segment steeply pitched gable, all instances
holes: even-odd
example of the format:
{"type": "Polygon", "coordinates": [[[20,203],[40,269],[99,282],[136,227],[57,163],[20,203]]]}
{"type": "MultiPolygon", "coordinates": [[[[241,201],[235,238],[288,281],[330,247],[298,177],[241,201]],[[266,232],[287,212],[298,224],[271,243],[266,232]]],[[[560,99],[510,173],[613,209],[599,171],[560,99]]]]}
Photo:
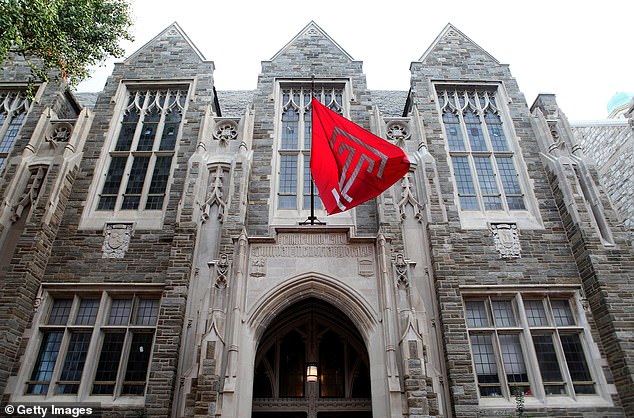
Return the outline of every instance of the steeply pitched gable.
{"type": "Polygon", "coordinates": [[[272,57],[270,61],[275,61],[280,57],[292,52],[297,47],[301,48],[305,44],[314,42],[317,40],[322,43],[321,47],[322,51],[327,49],[331,54],[341,55],[351,62],[355,60],[322,29],[313,21],[312,21],[306,26],[289,42],[272,57]]]}
{"type": "Polygon", "coordinates": [[[179,53],[188,52],[198,57],[201,62],[207,61],[206,59],[200,51],[189,38],[178,24],[177,22],[174,22],[152,39],[123,61],[127,64],[133,62],[140,56],[147,54],[151,54],[153,48],[167,41],[174,44],[180,43],[181,45],[179,53]]]}
{"type": "Polygon", "coordinates": [[[501,63],[485,50],[450,23],[448,23],[438,36],[423,54],[418,61],[429,65],[433,64],[436,59],[435,54],[440,52],[445,57],[449,48],[455,50],[457,55],[469,53],[471,58],[475,58],[474,55],[479,55],[482,60],[489,61],[496,66],[501,63]]]}

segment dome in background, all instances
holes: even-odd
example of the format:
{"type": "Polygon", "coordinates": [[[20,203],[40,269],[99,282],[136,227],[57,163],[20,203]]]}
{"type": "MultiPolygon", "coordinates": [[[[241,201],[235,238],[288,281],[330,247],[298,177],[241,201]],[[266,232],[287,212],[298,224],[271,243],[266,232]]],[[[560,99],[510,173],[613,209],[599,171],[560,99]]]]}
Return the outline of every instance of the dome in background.
{"type": "Polygon", "coordinates": [[[621,113],[626,110],[630,102],[634,96],[634,93],[618,92],[607,102],[608,118],[612,118],[619,117],[619,113],[621,113]]]}

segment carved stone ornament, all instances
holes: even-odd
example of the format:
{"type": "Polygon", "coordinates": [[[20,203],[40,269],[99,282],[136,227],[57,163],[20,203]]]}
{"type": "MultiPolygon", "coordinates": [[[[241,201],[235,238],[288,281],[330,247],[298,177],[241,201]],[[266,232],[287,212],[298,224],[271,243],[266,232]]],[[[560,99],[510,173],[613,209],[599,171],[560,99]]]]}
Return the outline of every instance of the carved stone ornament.
{"type": "Polygon", "coordinates": [[[218,207],[217,213],[218,219],[221,223],[224,221],[225,209],[227,203],[224,192],[226,179],[228,177],[229,169],[227,165],[220,164],[209,167],[210,174],[210,178],[206,201],[202,207],[203,211],[202,216],[202,221],[205,222],[209,219],[209,214],[213,205],[218,207]]]}
{"type": "Polygon", "coordinates": [[[238,125],[235,121],[229,120],[220,120],[216,125],[213,135],[214,139],[218,140],[222,143],[227,145],[230,140],[235,140],[238,136],[238,125]]]}
{"type": "Polygon", "coordinates": [[[42,187],[48,170],[48,166],[34,166],[30,168],[30,176],[24,191],[16,203],[11,218],[11,222],[17,222],[21,217],[25,210],[29,205],[33,206],[35,203],[42,187]]]}
{"type": "Polygon", "coordinates": [[[397,286],[409,287],[408,268],[408,264],[403,255],[399,253],[394,257],[393,262],[395,269],[397,277],[397,286]]]}
{"type": "Polygon", "coordinates": [[[403,122],[399,121],[392,121],[387,123],[387,136],[390,140],[395,141],[401,141],[409,139],[411,135],[407,127],[403,122]]]}
{"type": "Polygon", "coordinates": [[[516,224],[506,223],[500,223],[498,224],[491,224],[490,228],[492,232],[496,248],[500,254],[500,258],[505,258],[509,259],[521,257],[521,247],[519,237],[519,231],[516,224]]]}
{"type": "Polygon", "coordinates": [[[414,217],[418,222],[422,222],[423,218],[422,209],[423,211],[423,206],[419,202],[415,196],[416,192],[414,185],[411,180],[413,175],[411,172],[404,176],[401,182],[402,189],[401,194],[401,199],[399,200],[398,205],[401,220],[405,220],[407,216],[406,206],[411,205],[413,209],[414,217]]]}
{"type": "Polygon", "coordinates": [[[220,256],[216,266],[217,277],[214,285],[218,288],[225,288],[227,285],[227,277],[229,266],[229,257],[225,254],[220,254],[220,256]]]}
{"type": "Polygon", "coordinates": [[[251,260],[251,269],[250,276],[255,277],[262,277],[266,275],[266,259],[263,257],[253,257],[251,260]]]}
{"type": "Polygon", "coordinates": [[[59,121],[51,123],[51,124],[46,135],[46,141],[50,142],[54,146],[60,143],[64,143],[68,142],[72,134],[73,126],[71,123],[63,121],[59,121]]]}
{"type": "Polygon", "coordinates": [[[363,259],[358,261],[358,271],[360,276],[365,277],[370,277],[374,275],[374,270],[373,261],[371,260],[363,259]]]}
{"type": "Polygon", "coordinates": [[[104,232],[104,241],[102,249],[102,258],[123,258],[128,248],[133,231],[133,224],[129,223],[111,223],[106,225],[104,232]]]}

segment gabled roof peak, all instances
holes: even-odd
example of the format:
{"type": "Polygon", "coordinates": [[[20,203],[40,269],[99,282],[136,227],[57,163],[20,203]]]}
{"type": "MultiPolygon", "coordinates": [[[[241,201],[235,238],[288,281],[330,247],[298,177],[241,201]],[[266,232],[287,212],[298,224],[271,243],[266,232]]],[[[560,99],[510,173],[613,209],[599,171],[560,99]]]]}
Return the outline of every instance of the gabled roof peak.
{"type": "Polygon", "coordinates": [[[201,61],[207,61],[205,57],[187,35],[176,21],[167,27],[157,35],[145,44],[135,52],[125,59],[125,62],[132,60],[144,50],[145,48],[156,40],[164,36],[181,36],[189,44],[193,51],[197,54],[201,61]]]}
{"type": "Polygon", "coordinates": [[[456,28],[452,23],[448,23],[436,38],[419,59],[418,62],[423,62],[428,56],[437,46],[439,42],[443,39],[447,37],[461,37],[468,42],[472,44],[478,48],[484,54],[491,59],[494,63],[499,64],[499,61],[467,36],[462,32],[456,28]]]}
{"type": "Polygon", "coordinates": [[[282,48],[271,58],[271,62],[287,51],[289,47],[299,39],[305,36],[321,36],[325,38],[331,42],[334,46],[340,50],[343,55],[347,57],[351,61],[355,61],[352,57],[318,25],[312,19],[305,27],[282,48]]]}

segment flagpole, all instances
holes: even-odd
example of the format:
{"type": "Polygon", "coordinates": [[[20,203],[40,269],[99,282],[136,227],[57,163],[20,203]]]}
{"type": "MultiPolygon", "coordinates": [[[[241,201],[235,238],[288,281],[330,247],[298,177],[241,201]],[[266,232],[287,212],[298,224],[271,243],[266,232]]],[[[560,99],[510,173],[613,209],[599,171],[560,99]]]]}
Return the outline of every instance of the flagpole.
{"type": "MultiPolygon", "coordinates": [[[[314,195],[314,184],[312,176],[312,168],[310,171],[311,199],[311,216],[310,214],[311,225],[314,225],[315,217],[314,211],[315,207],[314,200],[315,196],[314,195]]],[[[311,107],[312,105],[312,100],[314,97],[315,81],[315,77],[314,73],[311,77],[311,107]]],[[[314,122],[311,116],[311,137],[314,127],[314,122]]],[[[311,155],[310,163],[312,164],[312,153],[311,155]]],[[[311,139],[311,145],[312,143],[312,137],[311,139]]],[[[312,106],[311,111],[312,113],[312,106]]]]}
{"type": "MultiPolygon", "coordinates": [[[[314,188],[315,188],[311,168],[310,173],[310,183],[311,197],[310,195],[311,210],[309,218],[305,221],[299,224],[306,225],[310,220],[310,225],[315,225],[316,220],[318,224],[322,225],[326,224],[324,222],[318,221],[315,215],[315,193],[314,188]]],[[[311,107],[312,105],[312,99],[314,98],[315,86],[315,76],[313,73],[311,76],[311,107]]],[[[311,116],[311,137],[314,127],[314,121],[311,116]]],[[[312,165],[312,152],[310,161],[312,165]]],[[[312,143],[312,137],[311,139],[311,145],[312,143]]],[[[311,111],[312,113],[312,106],[311,111]]]]}

